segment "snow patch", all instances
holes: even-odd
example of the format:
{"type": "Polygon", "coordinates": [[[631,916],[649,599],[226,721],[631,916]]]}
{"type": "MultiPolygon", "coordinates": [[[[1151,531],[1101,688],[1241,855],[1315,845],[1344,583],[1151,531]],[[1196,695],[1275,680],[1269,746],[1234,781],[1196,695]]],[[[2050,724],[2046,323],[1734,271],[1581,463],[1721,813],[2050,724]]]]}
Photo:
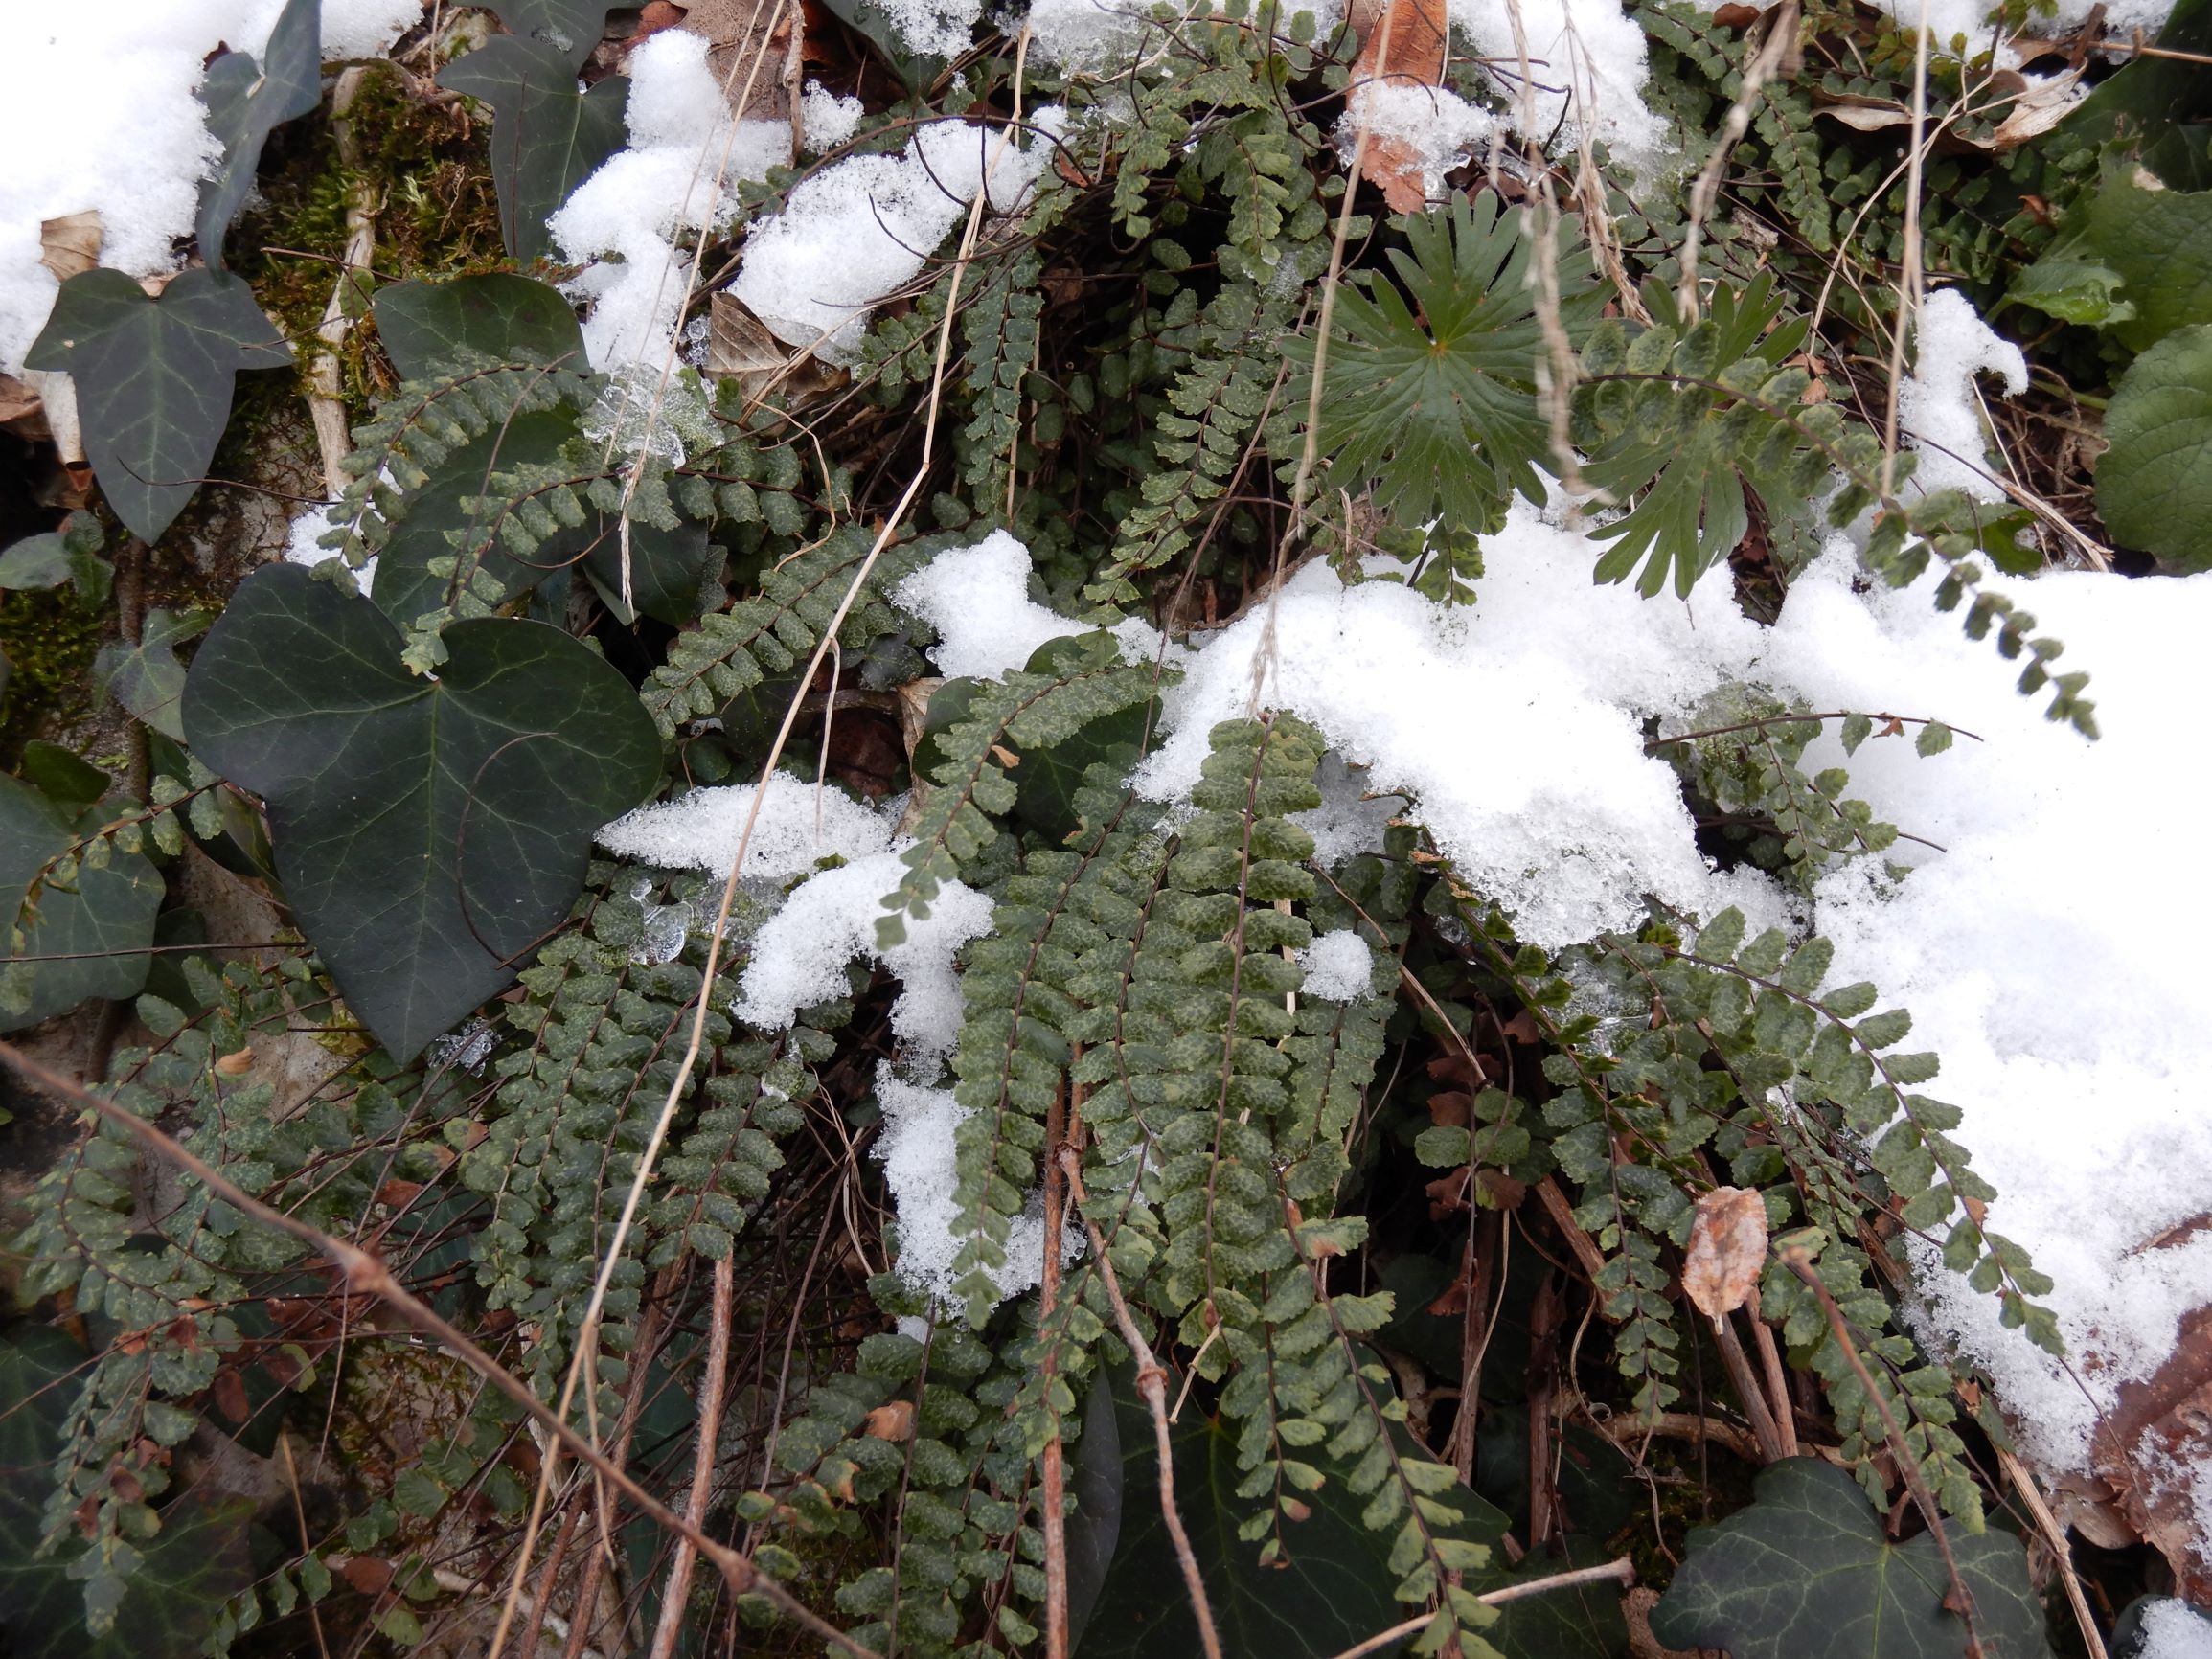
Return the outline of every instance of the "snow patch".
{"type": "Polygon", "coordinates": [[[2029,374],[2020,349],[1993,331],[1962,292],[1947,288],[1928,295],[1920,307],[1915,327],[1916,361],[1913,374],[1899,390],[1899,421],[1914,439],[1920,458],[1913,480],[1926,493],[1953,488],[1977,500],[1995,502],[2006,499],[1985,461],[1986,444],[1974,376],[1985,372],[2000,376],[2008,397],[2025,392],[2029,374]]]}
{"type": "Polygon", "coordinates": [[[1443,88],[1401,81],[1368,81],[1356,90],[1347,114],[1341,119],[1336,133],[1337,149],[1345,167],[1351,167],[1362,125],[1367,129],[1371,148],[1379,141],[1395,142],[1409,164],[1421,168],[1425,196],[1433,203],[1443,195],[1445,174],[1469,161],[1475,146],[1498,131],[1499,118],[1443,88]]]}
{"type": "Polygon", "coordinates": [[[857,97],[835,95],[814,80],[809,80],[804,91],[801,109],[804,147],[816,154],[826,153],[851,141],[865,115],[865,106],[857,97]]]}
{"type": "Polygon", "coordinates": [[[1001,129],[945,120],[921,126],[901,154],[851,156],[803,181],[791,193],[784,212],[750,229],[741,272],[729,288],[778,338],[837,364],[855,362],[871,307],[919,276],[930,256],[963,220],[988,176],[988,207],[999,215],[1020,210],[1051,152],[1045,134],[1058,132],[1064,112],[1050,106],[1035,113],[1029,124],[1043,130],[1023,140],[1001,129]]]}
{"type": "MultiPolygon", "coordinates": [[[[875,857],[892,850],[892,827],[882,816],[834,786],[810,784],[779,772],[770,778],[746,853],[743,875],[760,878],[784,877],[809,872],[820,858],[833,854],[855,860],[875,857]]],[[[760,784],[697,788],[672,801],[641,807],[601,829],[597,837],[600,846],[616,856],[665,869],[696,869],[725,879],[760,784]]]]}
{"type": "Polygon", "coordinates": [[[1318,935],[1295,959],[1306,974],[1299,994],[1323,1000],[1345,1002],[1371,995],[1376,962],[1372,948],[1357,929],[1342,929],[1318,935]]]}
{"type": "Polygon", "coordinates": [[[770,121],[730,122],[719,80],[707,65],[708,41],[682,29],[667,29],[640,42],[629,57],[630,89],[625,116],[630,146],[606,159],[546,220],[564,260],[584,265],[563,290],[590,307],[582,332],[591,366],[609,371],[633,362],[661,366],[671,351],[693,267],[679,233],[729,226],[739,209],[730,186],[741,180],[765,178],[768,169],[790,161],[789,124],[770,121]]]}
{"type": "Polygon", "coordinates": [[[1508,122],[1524,136],[1567,149],[1583,135],[1608,146],[1614,158],[1640,171],[1654,166],[1667,141],[1666,124],[1642,99],[1648,65],[1646,37],[1640,25],[1614,0],[1449,0],[1450,22],[1484,59],[1501,90],[1508,122]],[[1521,81],[1522,44],[1514,28],[1517,12],[1530,70],[1525,102],[1521,81]]]}

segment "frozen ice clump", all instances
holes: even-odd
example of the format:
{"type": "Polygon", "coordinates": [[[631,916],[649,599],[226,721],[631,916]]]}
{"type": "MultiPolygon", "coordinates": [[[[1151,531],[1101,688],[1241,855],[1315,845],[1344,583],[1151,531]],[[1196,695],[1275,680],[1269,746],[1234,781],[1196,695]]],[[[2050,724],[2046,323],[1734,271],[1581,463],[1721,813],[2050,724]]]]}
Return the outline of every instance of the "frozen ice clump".
{"type": "Polygon", "coordinates": [[[1371,994],[1376,957],[1370,945],[1357,930],[1349,928],[1319,934],[1296,958],[1306,976],[1298,994],[1330,1001],[1350,1001],[1371,994]]]}
{"type": "MultiPolygon", "coordinates": [[[[1370,768],[1370,790],[1403,792],[1464,878],[1508,906],[1524,940],[1554,949],[1637,921],[1649,894],[1694,913],[1706,910],[1713,890],[1672,769],[1644,752],[1642,716],[1684,709],[1752,654],[1759,631],[1734,607],[1724,568],[1707,577],[1688,603],[1650,604],[1623,587],[1591,587],[1589,544],[1522,505],[1483,547],[1487,573],[1472,613],[1444,611],[1406,587],[1374,581],[1346,589],[1324,565],[1310,565],[1288,585],[1275,608],[1277,647],[1261,700],[1311,720],[1349,761],[1370,768]]],[[[1212,639],[1165,700],[1168,735],[1135,778],[1153,799],[1183,800],[1197,780],[1213,724],[1244,714],[1268,616],[1262,607],[1212,639]]]]}
{"type": "Polygon", "coordinates": [[[1507,121],[1526,137],[1571,147],[1581,135],[1607,145],[1615,158],[1640,170],[1654,165],[1666,141],[1666,124],[1642,99],[1647,71],[1646,37],[1640,25],[1614,0],[1449,0],[1450,25],[1468,39],[1502,83],[1507,121]],[[1531,71],[1524,99],[1521,78],[1523,44],[1531,71]]]}
{"type": "Polygon", "coordinates": [[[1985,440],[1974,380],[1978,373],[1997,375],[2010,397],[2026,391],[2028,371],[2020,349],[1993,332],[1962,292],[1947,288],[1927,296],[1915,324],[1916,360],[1913,374],[1899,390],[1899,422],[1914,439],[1920,459],[1913,479],[1925,492],[1956,488],[1974,499],[1995,502],[2006,498],[1985,464],[1985,440]]]}
{"type": "Polygon", "coordinates": [[[1357,149],[1360,128],[1366,127],[1370,147],[1389,140],[1409,164],[1421,168],[1425,192],[1430,202],[1441,198],[1445,173],[1468,162],[1474,147],[1498,129],[1498,117],[1440,87],[1402,81],[1369,81],[1357,89],[1335,134],[1339,155],[1349,168],[1357,149]]]}
{"type": "Polygon", "coordinates": [[[564,288],[590,307],[582,331],[592,367],[607,371],[630,362],[663,363],[671,349],[691,275],[691,255],[679,245],[680,233],[730,224],[739,205],[729,187],[740,180],[764,178],[768,169],[791,159],[788,124],[769,121],[730,122],[719,81],[707,65],[708,41],[678,28],[648,36],[631,54],[626,119],[630,144],[602,164],[546,221],[562,257],[585,266],[564,288]]]}
{"type": "MultiPolygon", "coordinates": [[[[1022,139],[1003,129],[944,120],[919,127],[902,154],[850,156],[797,185],[782,213],[751,229],[740,273],[729,288],[776,336],[788,344],[809,347],[827,361],[854,362],[871,307],[917,278],[935,250],[962,221],[989,176],[989,209],[1004,215],[1021,207],[1051,151],[1042,132],[1022,139]]],[[[1050,107],[1032,116],[1031,125],[1056,133],[1062,112],[1050,107]]]]}
{"type": "MultiPolygon", "coordinates": [[[[747,850],[743,875],[748,877],[773,878],[805,873],[822,857],[836,853],[850,859],[871,858],[892,850],[891,826],[882,816],[832,785],[814,786],[781,772],[771,778],[747,850]]],[[[744,784],[698,788],[669,802],[643,807],[601,829],[598,844],[617,856],[666,869],[697,869],[726,878],[759,785],[744,784]]]]}
{"type": "Polygon", "coordinates": [[[427,0],[321,0],[322,55],[327,61],[373,57],[383,54],[404,32],[422,19],[427,0]]]}
{"type": "MultiPolygon", "coordinates": [[[[955,1264],[964,1240],[954,1233],[959,1220],[956,1130],[969,1112],[948,1090],[918,1086],[898,1079],[887,1065],[878,1067],[876,1094],[883,1111],[883,1126],[873,1151],[884,1163],[886,1183],[897,1206],[899,1240],[898,1269],[903,1278],[946,1303],[957,1303],[955,1264]]],[[[1040,1206],[1033,1202],[1028,1213],[1011,1218],[1005,1263],[991,1275],[1002,1300],[1022,1294],[1041,1283],[1044,1227],[1040,1206]]],[[[1071,1226],[1064,1228],[1061,1244],[1063,1263],[1081,1255],[1081,1234],[1071,1226]]]]}
{"type": "Polygon", "coordinates": [[[844,969],[855,957],[876,957],[903,986],[892,1011],[892,1025],[913,1065],[924,1069],[950,1050],[957,1038],[964,1010],[952,955],[961,944],[990,930],[992,908],[989,898],[956,881],[944,885],[925,919],[906,918],[904,942],[883,952],[877,949],[876,920],[884,913],[881,899],[895,889],[906,870],[898,852],[885,852],[811,875],[794,889],[780,910],[756,933],[733,1013],[741,1020],[763,1029],[787,1029],[801,1008],[851,994],[844,969]]]}
{"type": "Polygon", "coordinates": [[[1314,779],[1323,796],[1322,806],[1292,816],[1292,821],[1314,838],[1316,863],[1331,868],[1355,855],[1380,852],[1389,820],[1407,809],[1404,797],[1393,794],[1371,795],[1368,772],[1348,766],[1333,752],[1325,756],[1314,779]]]}
{"type": "MultiPolygon", "coordinates": [[[[943,675],[994,678],[1024,666],[1037,649],[1052,640],[1087,632],[1093,625],[1061,616],[1030,599],[1028,585],[1033,566],[1027,547],[1002,529],[969,547],[946,550],[905,579],[893,593],[894,603],[927,623],[940,636],[928,655],[943,675]]],[[[1115,626],[1126,656],[1134,661],[1158,648],[1157,631],[1133,618],[1115,626]]]]}

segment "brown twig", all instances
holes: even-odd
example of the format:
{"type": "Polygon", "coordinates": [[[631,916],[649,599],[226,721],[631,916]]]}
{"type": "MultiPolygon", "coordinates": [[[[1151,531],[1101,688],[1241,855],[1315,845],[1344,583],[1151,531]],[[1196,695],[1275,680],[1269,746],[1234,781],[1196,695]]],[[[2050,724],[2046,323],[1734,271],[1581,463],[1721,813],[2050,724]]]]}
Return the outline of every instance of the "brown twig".
{"type": "MultiPolygon", "coordinates": [[[[694,1528],[703,1528],[711,1494],[725,1402],[734,1303],[734,1255],[726,1254],[714,1262],[706,1369],[700,1386],[693,1475],[685,1505],[685,1518],[694,1528]]],[[[681,1631],[683,1610],[696,1554],[688,1537],[679,1539],[662,1597],[660,1614],[650,1651],[650,1659],[670,1659],[681,1631]]]]}
{"type": "Polygon", "coordinates": [[[1722,1316],[1712,1321],[1715,1337],[1731,1382],[1753,1433],[1763,1462],[1775,1463],[1791,1454],[1784,1452],[1782,1439],[1762,1387],[1729,1318],[1722,1316]]]}
{"type": "Polygon", "coordinates": [[[1771,1396],[1771,1409],[1783,1457],[1794,1457],[1800,1454],[1788,1381],[1772,1330],[1759,1316],[1755,1304],[1749,1313],[1755,1345],[1758,1349],[1767,1386],[1771,1396]]]}
{"type": "Polygon", "coordinates": [[[1838,1305],[1812,1267],[1807,1254],[1801,1247],[1782,1249],[1779,1260],[1804,1283],[1821,1304],[1835,1336],[1881,1419],[1891,1452],[1913,1501],[1919,1509],[1948,1574],[1950,1587],[1943,1605],[1960,1618],[1968,1635],[1967,1659],[1983,1659],[1984,1650],[1975,1629],[1973,1597],[1957,1564],[1941,1513],[1895,1418],[1861,1357],[1838,1305]]]}
{"type": "Polygon", "coordinates": [[[66,1097],[133,1134],[150,1149],[200,1181],[210,1193],[247,1216],[299,1240],[333,1262],[349,1294],[378,1298],[407,1323],[460,1358],[648,1516],[688,1539],[721,1572],[733,1594],[757,1594],[816,1636],[862,1659],[881,1658],[820,1617],[744,1556],[691,1526],[624,1470],[476,1344],[407,1290],[392,1275],[378,1257],[253,1197],[158,1127],[30,1057],[11,1043],[0,1040],[0,1060],[40,1086],[66,1097]]]}
{"type": "MultiPolygon", "coordinates": [[[[1152,1417],[1159,1474],[1159,1496],[1163,1516],[1177,1555],[1206,1659],[1222,1659],[1222,1651],[1201,1574],[1174,1499],[1172,1444],[1166,1398],[1166,1374],[1133,1320],[1098,1226],[1085,1215],[1083,1221],[1121,1333],[1137,1365],[1136,1385],[1152,1417]]],[[[1073,1148],[1061,1148],[1061,1167],[1079,1211],[1087,1207],[1087,1197],[1073,1148]]]]}
{"type": "MultiPolygon", "coordinates": [[[[1562,1589],[1612,1580],[1625,1588],[1634,1585],[1634,1564],[1627,1557],[1601,1565],[1577,1569],[1507,1586],[1479,1595],[1476,1600],[1486,1605],[1496,1606],[1562,1589]]],[[[1334,1659],[1364,1659],[1428,1626],[1438,1615],[1430,1611],[1385,1629],[1336,1655],[1334,1659]]]]}

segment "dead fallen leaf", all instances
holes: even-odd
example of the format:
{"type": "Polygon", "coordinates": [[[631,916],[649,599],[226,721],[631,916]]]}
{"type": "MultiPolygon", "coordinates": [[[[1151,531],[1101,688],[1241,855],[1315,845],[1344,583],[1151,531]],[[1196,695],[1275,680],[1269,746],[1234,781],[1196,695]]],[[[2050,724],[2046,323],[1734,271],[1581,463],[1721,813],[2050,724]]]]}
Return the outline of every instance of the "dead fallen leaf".
{"type": "MultiPolygon", "coordinates": [[[[1361,50],[1352,69],[1351,83],[1356,90],[1370,84],[1432,87],[1442,84],[1446,54],[1447,23],[1444,0],[1354,0],[1348,19],[1361,35],[1361,50]]],[[[1362,158],[1361,175],[1381,190],[1392,212],[1416,214],[1428,204],[1421,151],[1405,138],[1369,131],[1362,158]]]]}
{"type": "Polygon", "coordinates": [[[1716,27],[1737,31],[1743,30],[1764,14],[1759,7],[1738,3],[1726,3],[1716,7],[1712,14],[1712,19],[1716,27]]]}
{"type": "Polygon", "coordinates": [[[793,349],[776,338],[741,302],[728,292],[718,291],[711,295],[708,347],[705,373],[711,378],[734,376],[748,402],[779,390],[794,405],[844,385],[851,377],[845,370],[821,362],[810,352],[794,353],[793,349]]]}
{"type": "Polygon", "coordinates": [[[86,210],[45,220],[41,224],[41,263],[62,283],[98,265],[104,236],[103,222],[98,210],[86,210]]]}
{"type": "Polygon", "coordinates": [[[351,1557],[338,1564],[338,1573],[352,1588],[364,1595],[376,1595],[388,1587],[394,1576],[393,1564],[380,1557],[363,1556],[351,1557]]]}
{"type": "Polygon", "coordinates": [[[250,1071],[254,1062],[254,1050],[249,1046],[220,1057],[214,1063],[215,1071],[226,1077],[240,1077],[250,1071]]]}
{"type": "Polygon", "coordinates": [[[1464,1127],[1471,1122],[1471,1099],[1467,1093],[1456,1091],[1444,1091],[1431,1096],[1426,1103],[1433,1125],[1444,1126],[1464,1127]]]}
{"type": "Polygon", "coordinates": [[[1764,1201],[1756,1191],[1720,1186],[1698,1198],[1681,1277],[1683,1289],[1695,1306],[1717,1322],[1745,1303],[1756,1288],[1767,1257],[1767,1228],[1764,1201]]]}
{"type": "Polygon", "coordinates": [[[893,1400],[871,1410],[867,1416],[865,1432],[869,1437],[895,1443],[901,1443],[911,1439],[914,1433],[916,1413],[913,1401],[901,1398],[893,1400]]]}

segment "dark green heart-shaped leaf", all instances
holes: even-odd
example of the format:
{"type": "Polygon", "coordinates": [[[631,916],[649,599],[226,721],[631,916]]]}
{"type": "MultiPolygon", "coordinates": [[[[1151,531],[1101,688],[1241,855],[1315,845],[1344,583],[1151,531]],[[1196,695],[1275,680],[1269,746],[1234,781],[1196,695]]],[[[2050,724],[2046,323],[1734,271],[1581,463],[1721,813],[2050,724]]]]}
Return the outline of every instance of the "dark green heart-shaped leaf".
{"type": "Polygon", "coordinates": [[[53,1555],[40,1556],[41,1510],[64,1449],[64,1419],[80,1393],[88,1356],[58,1330],[26,1325],[0,1342],[0,1646],[15,1659],[193,1659],[206,1650],[224,1604],[253,1580],[248,1536],[253,1506],[247,1500],[202,1501],[186,1493],[161,1511],[161,1531],[139,1547],[142,1559],[127,1579],[111,1630],[93,1640],[83,1622],[87,1584],[70,1574],[83,1546],[66,1543],[53,1555]]]}
{"type": "Polygon", "coordinates": [[[650,795],[659,779],[659,740],[627,682],[602,659],[559,629],[524,620],[484,619],[456,623],[443,636],[450,653],[435,678],[411,676],[401,665],[402,636],[374,604],[288,564],[262,569],[243,583],[194,661],[183,710],[192,748],[208,766],[264,798],[285,897],[351,1007],[402,1062],[512,980],[514,962],[563,917],[582,886],[592,831],[650,795]]]}
{"type": "Polygon", "coordinates": [[[205,632],[211,619],[204,613],[187,613],[179,617],[158,607],[145,616],[139,644],[133,646],[119,642],[101,648],[95,662],[94,676],[101,689],[139,720],[172,740],[183,741],[183,730],[178,709],[187,677],[183,667],[174,648],[205,632]]]}
{"type": "Polygon", "coordinates": [[[165,883],[150,863],[141,854],[112,852],[104,868],[80,867],[64,881],[57,881],[49,865],[80,838],[99,829],[105,817],[98,807],[73,815],[29,784],[0,774],[0,921],[11,931],[0,939],[7,959],[0,966],[0,1032],[22,1029],[75,1007],[89,997],[123,998],[135,995],[145,983],[148,945],[165,883]],[[28,910],[31,883],[47,873],[28,910]]]}
{"type": "Polygon", "coordinates": [[[545,38],[510,35],[496,37],[446,67],[439,84],[483,102],[494,112],[490,152],[507,250],[518,261],[528,265],[546,256],[552,248],[545,219],[590,172],[624,143],[627,80],[614,76],[580,92],[572,59],[545,38]]]}
{"type": "Polygon", "coordinates": [[[384,286],[376,294],[374,308],[379,338],[403,378],[427,377],[464,349],[504,362],[529,362],[581,369],[585,366],[582,336],[570,303],[549,284],[511,273],[491,273],[441,282],[411,281],[384,286]]]}
{"type": "Polygon", "coordinates": [[[265,140],[277,125],[313,111],[320,102],[320,12],[318,0],[289,0],[279,15],[261,61],[242,52],[224,53],[207,70],[199,95],[208,111],[207,129],[223,143],[223,156],[202,193],[196,228],[201,253],[210,266],[221,268],[223,240],[251,192],[265,140]]]}
{"type": "MultiPolygon", "coordinates": [[[[1395,1600],[1390,1534],[1371,1532],[1360,1522],[1365,1501],[1352,1495],[1343,1470],[1309,1453],[1329,1474],[1305,1521],[1284,1521],[1287,1561],[1262,1566],[1259,1543],[1240,1540],[1237,1529],[1256,1512],[1257,1502],[1235,1495],[1241,1480],[1233,1434],[1188,1401],[1173,1436],[1177,1507],[1205,1583],[1226,1659],[1324,1659],[1406,1618],[1414,1610],[1395,1600]]],[[[1110,1374],[1121,1467],[1119,1523],[1111,1558],[1078,1647],[1079,1659],[1187,1659],[1200,1648],[1175,1553],[1160,1511],[1154,1431],[1126,1366],[1110,1374]]],[[[1485,1542],[1503,1534],[1507,1517],[1461,1487],[1441,1496],[1464,1514],[1451,1534],[1485,1542]]],[[[1097,1477],[1082,1448],[1090,1440],[1092,1413],[1086,1413],[1076,1481],[1079,1496],[1097,1477]]]]}
{"type": "Polygon", "coordinates": [[[513,34],[547,44],[562,54],[572,68],[581,67],[605,33],[605,15],[611,8],[611,0],[490,0],[492,9],[513,34]]]}
{"type": "Polygon", "coordinates": [[[175,278],[156,300],[120,271],[94,268],[63,283],[48,323],[25,359],[31,369],[65,371],[73,375],[86,452],[103,492],[124,525],[148,542],[156,539],[196,491],[227,421],[238,371],[290,366],[292,356],[242,280],[222,272],[194,267],[175,278]]]}
{"type": "MultiPolygon", "coordinates": [[[[1758,1476],[1755,1502],[1715,1527],[1692,1534],[1690,1553],[1652,1615],[1652,1632],[1665,1648],[1724,1648],[1734,1659],[1963,1659],[1969,1643],[1966,1625],[1943,1604],[1951,1588],[1935,1543],[1926,1533],[1900,1546],[1887,1540],[1880,1518],[1850,1476],[1822,1461],[1800,1457],[1770,1466],[1758,1476]]],[[[1974,1536],[1947,1522],[1950,1546],[1974,1604],[1974,1629],[1986,1659],[2048,1659],[2043,1611],[2028,1581],[2024,1549],[2017,1538],[1994,1530],[1974,1536]]]]}
{"type": "MultiPolygon", "coordinates": [[[[1126,772],[1141,759],[1148,737],[1158,731],[1159,708],[1157,698],[1110,712],[1092,720],[1060,742],[1022,751],[1022,763],[1015,773],[1017,790],[1015,815],[1057,846],[1079,828],[1080,816],[1073,801],[1089,765],[1104,763],[1126,772]]],[[[1028,672],[1071,678],[1097,665],[1121,660],[1118,641],[1101,631],[1048,640],[1024,666],[1028,672]]]]}
{"type": "Polygon", "coordinates": [[[63,746],[36,739],[25,744],[21,769],[22,779],[72,817],[103,798],[115,787],[113,778],[63,746]]]}
{"type": "Polygon", "coordinates": [[[2110,534],[2123,544],[2153,554],[2168,569],[2188,573],[2212,569],[2212,324],[2177,330],[2138,357],[2122,379],[2108,411],[2104,433],[2110,446],[2099,463],[2095,478],[2097,507],[2110,534]]]}
{"type": "MultiPolygon", "coordinates": [[[[1499,1605],[1496,1621],[1482,1631],[1483,1638],[1505,1659],[1625,1659],[1631,1649],[1622,1604],[1622,1585],[1608,1580],[1543,1592],[1499,1605]]],[[[1571,1538],[1564,1558],[1548,1554],[1529,1556],[1516,1567],[1507,1568],[1499,1558],[1466,1575],[1467,1587],[1483,1594],[1580,1568],[1601,1565],[1613,1557],[1593,1540],[1571,1538]]]]}
{"type": "Polygon", "coordinates": [[[100,555],[104,539],[97,519],[90,512],[72,512],[59,530],[27,537],[0,552],[0,590],[47,590],[67,581],[73,583],[80,600],[90,606],[104,605],[112,587],[112,566],[100,555]]]}
{"type": "Polygon", "coordinates": [[[617,518],[602,513],[591,525],[583,565],[619,620],[627,624],[640,613],[678,626],[699,615],[704,585],[716,557],[704,525],[687,519],[669,532],[642,519],[629,520],[630,605],[627,614],[621,600],[623,550],[617,518]]]}

